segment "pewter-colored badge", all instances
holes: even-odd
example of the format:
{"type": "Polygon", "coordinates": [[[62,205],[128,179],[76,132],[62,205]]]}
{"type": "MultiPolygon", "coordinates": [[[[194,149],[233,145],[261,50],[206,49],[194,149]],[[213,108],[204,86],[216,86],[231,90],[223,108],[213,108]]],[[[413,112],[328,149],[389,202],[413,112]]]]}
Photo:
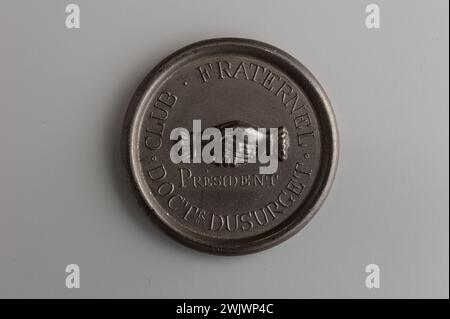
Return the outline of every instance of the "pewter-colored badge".
{"type": "Polygon", "coordinates": [[[290,55],[268,44],[246,39],[224,38],[195,43],[174,53],[153,69],[138,88],[130,104],[124,127],[125,144],[124,149],[135,189],[150,212],[164,229],[177,239],[191,247],[216,254],[242,254],[254,252],[274,246],[297,232],[310,220],[324,200],[331,186],[337,165],[338,149],[337,130],[331,105],[325,93],[312,74],[290,55]]]}

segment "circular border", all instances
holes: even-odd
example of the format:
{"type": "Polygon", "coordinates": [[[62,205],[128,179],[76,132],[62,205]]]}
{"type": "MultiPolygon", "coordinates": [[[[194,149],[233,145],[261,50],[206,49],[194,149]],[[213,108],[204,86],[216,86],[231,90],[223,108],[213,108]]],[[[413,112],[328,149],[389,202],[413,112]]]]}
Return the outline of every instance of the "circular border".
{"type": "Polygon", "coordinates": [[[338,134],[334,114],[329,99],[319,83],[307,68],[287,53],[271,45],[254,40],[239,38],[215,38],[194,43],[181,49],[170,55],[157,65],[145,78],[138,87],[131,100],[125,117],[122,136],[122,153],[133,182],[133,186],[139,195],[141,202],[160,227],[176,240],[192,248],[209,253],[223,255],[242,255],[256,252],[270,248],[286,240],[298,232],[308,223],[318,210],[328,195],[336,173],[338,158],[338,134]],[[215,240],[199,234],[171,221],[164,210],[154,198],[139,169],[138,151],[138,141],[141,122],[153,90],[164,81],[165,76],[180,65],[201,57],[216,53],[235,53],[237,52],[260,58],[285,70],[296,84],[301,88],[311,103],[319,124],[319,128],[321,135],[321,162],[318,174],[310,192],[300,207],[294,212],[286,225],[274,228],[262,233],[257,240],[246,241],[245,239],[233,240],[229,239],[215,240]]]}

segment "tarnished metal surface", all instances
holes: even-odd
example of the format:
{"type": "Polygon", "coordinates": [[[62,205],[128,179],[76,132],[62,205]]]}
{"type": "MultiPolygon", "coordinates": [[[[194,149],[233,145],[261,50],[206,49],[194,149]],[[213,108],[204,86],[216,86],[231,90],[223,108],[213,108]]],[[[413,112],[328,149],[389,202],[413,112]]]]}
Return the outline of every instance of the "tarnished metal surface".
{"type": "MultiPolygon", "coordinates": [[[[331,105],[324,91],[312,74],[290,55],[268,44],[246,39],[225,38],[202,41],[183,48],[167,58],[151,71],[136,91],[126,117],[124,133],[127,142],[124,147],[135,188],[151,213],[162,227],[177,239],[191,247],[212,253],[229,255],[251,253],[274,246],[299,231],[314,215],[324,200],[331,186],[336,168],[338,153],[337,130],[331,105]],[[230,159],[243,158],[243,165],[216,165],[212,163],[174,163],[169,154],[174,142],[169,134],[178,127],[192,129],[193,120],[201,120],[202,129],[213,126],[223,131],[227,126],[246,132],[258,139],[266,138],[258,132],[257,128],[278,128],[278,160],[276,173],[261,174],[258,163],[247,163],[256,155],[257,148],[248,146],[246,140],[237,140],[232,144],[224,142],[224,149],[229,147],[234,151],[230,159]]],[[[190,137],[187,133],[183,138],[188,142],[190,137]]]]}

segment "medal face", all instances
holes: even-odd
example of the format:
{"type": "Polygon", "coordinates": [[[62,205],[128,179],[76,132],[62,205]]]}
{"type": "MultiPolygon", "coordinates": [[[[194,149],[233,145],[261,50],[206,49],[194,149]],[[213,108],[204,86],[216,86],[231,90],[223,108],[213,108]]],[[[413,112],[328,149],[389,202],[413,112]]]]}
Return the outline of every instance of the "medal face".
{"type": "Polygon", "coordinates": [[[124,135],[126,139],[125,152],[134,186],[150,212],[164,229],[177,239],[191,247],[216,254],[246,254],[274,246],[299,231],[313,216],[327,195],[336,169],[338,147],[336,126],[330,103],[324,91],[309,71],[292,57],[271,45],[251,40],[227,38],[202,41],[182,49],[167,58],[152,70],[137,90],[131,102],[125,122],[124,135]]]}

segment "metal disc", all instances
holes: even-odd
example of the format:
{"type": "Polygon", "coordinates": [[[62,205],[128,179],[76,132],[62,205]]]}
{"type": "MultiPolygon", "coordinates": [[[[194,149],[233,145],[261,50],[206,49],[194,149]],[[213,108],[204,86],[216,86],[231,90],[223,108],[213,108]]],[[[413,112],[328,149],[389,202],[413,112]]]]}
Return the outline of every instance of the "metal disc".
{"type": "Polygon", "coordinates": [[[125,153],[134,186],[151,214],[168,233],[190,247],[215,254],[234,255],[256,252],[276,245],[299,231],[314,215],[324,200],[331,186],[336,168],[338,153],[337,131],[331,105],[323,89],[311,73],[290,55],[268,44],[246,39],[222,38],[198,42],[179,50],[164,60],[151,71],[138,88],[130,104],[124,125],[125,153]],[[271,163],[251,162],[258,150],[245,140],[234,139],[231,143],[222,142],[223,152],[231,156],[216,156],[217,162],[207,163],[201,159],[195,163],[194,154],[200,154],[208,140],[195,144],[194,120],[200,120],[202,133],[207,128],[215,128],[221,132],[231,128],[246,132],[258,139],[277,143],[279,152],[275,170],[263,172],[260,168],[271,163]],[[170,154],[177,142],[186,147],[184,161],[176,164],[170,154]],[[258,133],[260,128],[277,129],[278,135],[266,135],[258,133]],[[177,128],[184,128],[185,136],[171,139],[171,132],[177,132],[177,128]],[[200,146],[195,153],[193,144],[200,146]]]}

